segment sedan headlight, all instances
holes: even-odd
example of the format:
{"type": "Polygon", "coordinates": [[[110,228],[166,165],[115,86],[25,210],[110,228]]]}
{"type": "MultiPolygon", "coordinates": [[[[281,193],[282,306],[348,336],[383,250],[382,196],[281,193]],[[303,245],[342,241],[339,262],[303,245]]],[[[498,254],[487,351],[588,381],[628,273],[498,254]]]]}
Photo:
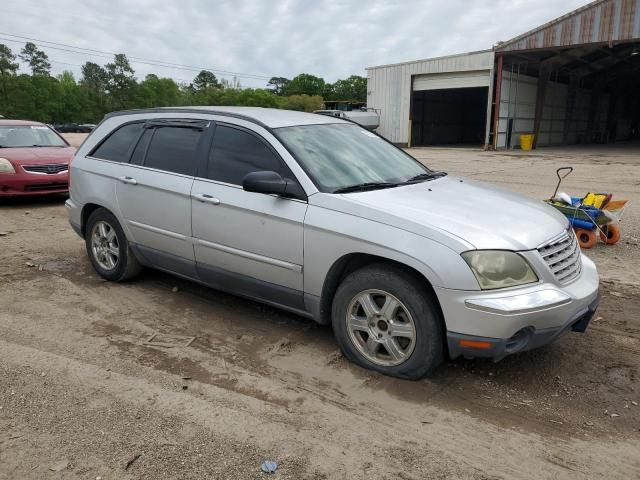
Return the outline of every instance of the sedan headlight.
{"type": "Polygon", "coordinates": [[[0,158],[0,173],[15,173],[15,169],[9,160],[8,160],[4,158],[0,158]]]}
{"type": "Polygon", "coordinates": [[[486,290],[509,287],[537,282],[538,278],[525,258],[515,252],[505,251],[476,250],[463,253],[462,256],[473,272],[482,290],[486,290]]]}

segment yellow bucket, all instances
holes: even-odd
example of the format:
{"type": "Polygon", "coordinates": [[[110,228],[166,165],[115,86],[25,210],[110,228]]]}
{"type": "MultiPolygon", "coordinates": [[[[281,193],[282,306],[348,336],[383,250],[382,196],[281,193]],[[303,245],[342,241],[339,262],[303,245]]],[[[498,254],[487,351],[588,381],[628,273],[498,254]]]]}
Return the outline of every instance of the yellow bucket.
{"type": "Polygon", "coordinates": [[[535,136],[532,134],[521,134],[520,137],[520,146],[522,150],[528,151],[532,150],[533,146],[534,138],[535,136]]]}

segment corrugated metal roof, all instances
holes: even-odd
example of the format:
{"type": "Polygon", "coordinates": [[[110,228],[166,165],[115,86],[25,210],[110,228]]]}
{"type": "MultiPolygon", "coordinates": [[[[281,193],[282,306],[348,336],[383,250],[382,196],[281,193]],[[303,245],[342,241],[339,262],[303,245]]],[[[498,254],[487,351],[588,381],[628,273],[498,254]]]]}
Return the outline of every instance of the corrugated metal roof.
{"type": "Polygon", "coordinates": [[[487,53],[492,51],[492,49],[487,49],[485,50],[475,51],[457,54],[448,55],[444,56],[409,61],[390,64],[386,64],[368,67],[365,68],[365,70],[371,70],[375,69],[392,67],[412,64],[430,62],[437,62],[437,61],[453,59],[457,57],[470,57],[479,54],[487,53]]]}
{"type": "Polygon", "coordinates": [[[593,43],[612,43],[640,38],[640,0],[597,0],[526,33],[500,44],[495,47],[496,52],[522,50],[528,50],[593,43]]]}

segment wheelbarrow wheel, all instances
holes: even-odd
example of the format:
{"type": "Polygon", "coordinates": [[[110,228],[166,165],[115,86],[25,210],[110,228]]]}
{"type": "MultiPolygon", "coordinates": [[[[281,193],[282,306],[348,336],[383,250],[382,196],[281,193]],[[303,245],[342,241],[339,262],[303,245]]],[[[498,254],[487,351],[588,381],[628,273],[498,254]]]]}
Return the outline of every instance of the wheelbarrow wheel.
{"type": "Polygon", "coordinates": [[[614,224],[604,225],[600,234],[600,239],[605,243],[609,245],[615,245],[619,240],[621,235],[620,228],[614,224]]]}
{"type": "Polygon", "coordinates": [[[597,239],[595,232],[596,231],[584,229],[576,229],[576,234],[580,247],[584,249],[589,249],[595,246],[597,239]]]}

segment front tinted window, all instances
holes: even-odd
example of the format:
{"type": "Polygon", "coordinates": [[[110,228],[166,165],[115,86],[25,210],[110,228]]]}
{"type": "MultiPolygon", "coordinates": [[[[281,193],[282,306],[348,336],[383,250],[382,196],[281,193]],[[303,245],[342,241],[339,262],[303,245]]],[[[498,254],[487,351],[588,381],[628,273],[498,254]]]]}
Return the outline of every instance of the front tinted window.
{"type": "Polygon", "coordinates": [[[338,189],[370,182],[382,182],[397,183],[406,181],[418,175],[431,171],[400,149],[390,144],[376,135],[356,125],[325,124],[277,128],[275,133],[313,180],[321,191],[330,192],[338,189]]]}
{"type": "Polygon", "coordinates": [[[291,174],[281,161],[264,142],[255,135],[240,129],[218,125],[216,129],[207,169],[207,178],[236,185],[241,185],[244,178],[248,173],[259,171],[274,171],[278,173],[284,178],[290,178],[291,174]]]}
{"type": "Polygon", "coordinates": [[[189,175],[193,175],[195,161],[196,149],[202,132],[198,129],[179,127],[163,127],[156,129],[151,140],[144,163],[144,166],[177,173],[189,175]]]}
{"type": "Polygon", "coordinates": [[[135,123],[133,124],[125,125],[114,132],[93,152],[92,156],[102,159],[120,162],[128,162],[130,150],[140,134],[143,124],[141,123],[135,123]]]}
{"type": "Polygon", "coordinates": [[[64,147],[68,145],[53,131],[49,127],[42,125],[22,126],[4,126],[0,127],[0,147],[5,148],[34,147],[64,147]]]}

